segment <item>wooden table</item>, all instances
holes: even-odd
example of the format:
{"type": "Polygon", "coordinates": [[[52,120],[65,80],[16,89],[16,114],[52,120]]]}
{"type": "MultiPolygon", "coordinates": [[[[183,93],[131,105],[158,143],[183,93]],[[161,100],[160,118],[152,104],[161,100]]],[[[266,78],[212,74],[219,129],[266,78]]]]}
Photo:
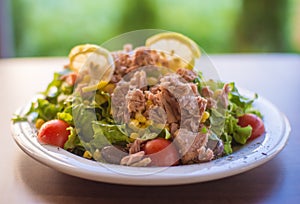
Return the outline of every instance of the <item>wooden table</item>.
{"type": "Polygon", "coordinates": [[[90,181],[66,175],[43,165],[32,159],[20,150],[11,137],[10,128],[10,119],[15,110],[29,101],[34,94],[44,89],[52,77],[52,73],[59,70],[68,61],[64,58],[40,58],[18,59],[0,59],[1,108],[0,127],[1,132],[0,151],[0,203],[88,203],[156,203],[160,202],[181,203],[299,203],[300,199],[300,147],[300,122],[300,56],[284,54],[264,54],[262,55],[215,55],[211,57],[217,67],[222,78],[227,81],[234,81],[240,86],[258,93],[273,102],[280,110],[286,114],[290,121],[292,130],[288,144],[282,152],[269,162],[245,173],[227,178],[209,182],[188,185],[157,187],[149,187],[117,185],[90,181]]]}

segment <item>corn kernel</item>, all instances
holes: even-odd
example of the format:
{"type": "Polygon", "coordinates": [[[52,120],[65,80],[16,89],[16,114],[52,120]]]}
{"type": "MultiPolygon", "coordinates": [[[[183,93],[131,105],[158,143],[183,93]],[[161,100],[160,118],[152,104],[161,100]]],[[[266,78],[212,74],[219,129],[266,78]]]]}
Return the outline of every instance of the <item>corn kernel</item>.
{"type": "Polygon", "coordinates": [[[134,132],[130,134],[130,138],[135,139],[137,139],[139,136],[139,134],[134,132]]]}
{"type": "Polygon", "coordinates": [[[115,85],[110,83],[104,87],[103,88],[102,90],[107,93],[113,93],[114,89],[115,89],[115,85]]]}
{"type": "Polygon", "coordinates": [[[100,150],[98,149],[96,149],[93,155],[93,158],[97,161],[101,161],[102,160],[102,156],[100,150]]]}
{"type": "Polygon", "coordinates": [[[102,80],[97,84],[97,88],[100,89],[104,88],[108,83],[109,82],[103,81],[102,80]]]}
{"type": "Polygon", "coordinates": [[[35,124],[36,128],[39,129],[40,129],[40,127],[46,122],[42,119],[41,118],[37,119],[37,120],[35,124]]]}
{"type": "Polygon", "coordinates": [[[165,52],[160,52],[161,57],[165,58],[166,56],[165,52]]]}
{"type": "Polygon", "coordinates": [[[174,57],[173,60],[173,62],[179,64],[177,63],[181,63],[181,59],[178,57],[174,57]]]}
{"type": "Polygon", "coordinates": [[[129,123],[128,125],[131,129],[136,130],[140,129],[139,128],[139,121],[135,119],[132,119],[129,123]]]}
{"type": "Polygon", "coordinates": [[[150,107],[151,105],[152,107],[153,103],[151,100],[147,100],[146,103],[146,108],[149,109],[150,107]]]}
{"type": "Polygon", "coordinates": [[[148,127],[146,124],[143,123],[139,125],[139,128],[144,129],[148,127]]]}
{"type": "Polygon", "coordinates": [[[201,123],[204,123],[210,116],[209,112],[205,111],[203,114],[202,118],[201,119],[201,123]]]}
{"type": "Polygon", "coordinates": [[[91,152],[87,151],[85,151],[83,155],[84,158],[91,159],[92,157],[92,156],[91,152]]]}
{"type": "Polygon", "coordinates": [[[85,75],[83,78],[82,83],[89,83],[91,79],[90,75],[85,75]]]}
{"type": "Polygon", "coordinates": [[[153,120],[147,120],[145,124],[147,127],[153,125],[153,120]]]}
{"type": "Polygon", "coordinates": [[[138,122],[143,123],[144,123],[148,120],[139,112],[138,111],[135,115],[135,118],[138,122]]]}
{"type": "Polygon", "coordinates": [[[90,92],[97,90],[98,87],[97,83],[96,85],[86,86],[82,88],[82,91],[83,93],[90,92]]]}

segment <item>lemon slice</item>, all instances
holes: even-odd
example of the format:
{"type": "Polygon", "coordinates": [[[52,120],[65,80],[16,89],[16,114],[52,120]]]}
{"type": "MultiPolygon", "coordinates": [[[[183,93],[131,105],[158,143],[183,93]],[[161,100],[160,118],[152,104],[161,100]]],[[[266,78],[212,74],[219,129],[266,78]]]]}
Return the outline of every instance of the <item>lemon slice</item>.
{"type": "Polygon", "coordinates": [[[98,45],[90,44],[84,44],[82,45],[78,45],[72,48],[69,54],[70,65],[70,69],[76,72],[80,71],[79,70],[82,66],[91,53],[100,47],[98,45]]]}
{"type": "Polygon", "coordinates": [[[191,69],[193,68],[195,59],[200,57],[201,53],[198,46],[194,41],[187,37],[181,34],[173,32],[165,32],[167,33],[162,33],[155,35],[151,37],[146,40],[146,47],[163,52],[163,55],[167,55],[166,59],[167,58],[172,69],[173,68],[178,68],[183,67],[191,69]]]}
{"type": "Polygon", "coordinates": [[[101,81],[105,82],[109,82],[114,72],[115,68],[113,57],[109,51],[97,45],[91,44],[80,45],[76,46],[71,50],[69,55],[70,65],[70,69],[76,72],[83,72],[87,71],[91,78],[93,82],[92,84],[96,84],[101,81]]]}

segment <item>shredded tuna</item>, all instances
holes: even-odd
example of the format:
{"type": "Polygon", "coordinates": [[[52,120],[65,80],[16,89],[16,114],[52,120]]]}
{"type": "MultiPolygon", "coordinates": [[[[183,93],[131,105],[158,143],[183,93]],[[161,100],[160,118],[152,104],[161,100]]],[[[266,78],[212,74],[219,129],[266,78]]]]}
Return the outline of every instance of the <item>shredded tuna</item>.
{"type": "Polygon", "coordinates": [[[115,70],[112,78],[110,82],[112,83],[116,83],[120,81],[124,75],[137,69],[144,66],[155,65],[159,64],[159,65],[167,67],[168,65],[168,61],[160,54],[155,50],[150,50],[149,48],[145,47],[140,47],[132,51],[132,46],[128,45],[124,45],[123,51],[119,51],[115,52],[112,53],[115,63],[115,70]]]}
{"type": "Polygon", "coordinates": [[[194,71],[184,68],[181,68],[177,70],[176,73],[178,74],[186,80],[186,81],[191,82],[196,79],[197,75],[194,71]]]}
{"type": "Polygon", "coordinates": [[[144,115],[148,118],[152,120],[154,124],[166,124],[167,118],[166,112],[165,111],[162,107],[158,106],[151,106],[144,115]]]}
{"type": "Polygon", "coordinates": [[[136,71],[130,81],[128,82],[124,81],[120,81],[116,87],[112,95],[112,101],[113,115],[114,117],[119,123],[128,122],[130,118],[130,114],[136,112],[141,111],[145,109],[145,104],[146,100],[143,92],[138,88],[141,88],[145,86],[146,77],[146,73],[143,71],[136,71]]]}
{"type": "Polygon", "coordinates": [[[199,158],[197,158],[199,162],[205,162],[210,161],[214,158],[214,154],[212,150],[203,146],[201,147],[198,149],[197,148],[198,157],[199,158]]]}
{"type": "Polygon", "coordinates": [[[151,163],[151,159],[148,157],[144,157],[145,153],[144,151],[142,151],[132,154],[126,156],[121,159],[120,165],[130,166],[134,166],[139,167],[146,166],[151,163]]]}
{"type": "Polygon", "coordinates": [[[112,96],[112,110],[113,116],[117,123],[121,123],[128,122],[130,118],[127,107],[125,99],[127,92],[128,94],[129,88],[129,83],[125,82],[123,83],[119,83],[117,87],[115,88],[113,93],[112,96]]]}
{"type": "Polygon", "coordinates": [[[229,84],[225,84],[222,89],[218,90],[217,94],[213,94],[215,93],[207,86],[202,88],[201,93],[201,94],[207,101],[207,108],[210,109],[217,106],[221,105],[223,108],[227,108],[229,103],[228,100],[228,93],[231,91],[230,88],[229,84]]]}
{"type": "Polygon", "coordinates": [[[207,100],[207,108],[210,109],[216,106],[217,102],[216,101],[213,97],[214,96],[214,92],[207,86],[203,87],[201,91],[201,95],[207,100]]]}
{"type": "Polygon", "coordinates": [[[141,89],[147,86],[147,80],[145,71],[141,70],[142,71],[138,71],[134,72],[134,74],[132,78],[131,78],[129,82],[130,86],[129,88],[132,89],[137,89],[135,88],[141,89]]]}
{"type": "Polygon", "coordinates": [[[208,135],[203,133],[197,132],[199,133],[194,133],[186,129],[180,129],[177,133],[174,142],[178,149],[181,156],[181,162],[184,164],[196,163],[213,160],[214,156],[213,153],[210,149],[206,148],[207,141],[208,139],[208,135]]]}
{"type": "Polygon", "coordinates": [[[158,86],[156,86],[151,88],[150,87],[150,91],[145,91],[146,97],[147,99],[153,103],[153,105],[162,106],[162,93],[158,86]]]}
{"type": "Polygon", "coordinates": [[[138,89],[133,89],[135,90],[129,90],[125,98],[127,106],[127,108],[130,114],[131,113],[140,112],[144,110],[145,108],[145,101],[146,103],[145,97],[142,91],[138,89]]]}
{"type": "Polygon", "coordinates": [[[184,83],[181,79],[181,77],[175,74],[171,74],[166,76],[161,79],[161,84],[160,86],[167,90],[168,94],[164,97],[168,103],[166,103],[169,106],[164,107],[166,111],[168,117],[167,122],[172,123],[176,122],[180,124],[180,128],[185,128],[193,132],[197,132],[199,126],[200,120],[206,108],[207,101],[203,98],[197,94],[195,94],[189,83],[184,83]],[[173,103],[169,104],[171,100],[173,103]],[[171,109],[169,111],[166,107],[171,109]]]}
{"type": "Polygon", "coordinates": [[[173,135],[175,135],[175,132],[179,129],[179,125],[176,123],[171,123],[170,126],[170,133],[173,135]]]}
{"type": "Polygon", "coordinates": [[[141,147],[144,142],[146,141],[143,140],[137,139],[132,143],[128,144],[129,150],[129,154],[134,154],[141,151],[141,147]]]}
{"type": "MultiPolygon", "coordinates": [[[[137,112],[141,113],[147,120],[151,120],[155,124],[165,124],[169,131],[182,158],[181,160],[182,164],[198,163],[211,160],[215,157],[213,151],[207,147],[208,135],[200,132],[201,125],[200,121],[206,109],[209,105],[214,105],[214,94],[208,87],[204,87],[199,94],[197,85],[191,82],[198,76],[193,71],[186,69],[178,69],[177,74],[173,73],[166,74],[157,78],[157,84],[151,84],[150,89],[147,80],[147,75],[146,71],[137,69],[144,66],[150,66],[161,63],[164,63],[159,54],[154,51],[142,47],[129,54],[131,48],[129,47],[123,51],[114,54],[115,59],[117,59],[114,82],[118,82],[119,78],[132,71],[134,71],[132,77],[124,81],[119,82],[114,92],[112,101],[114,106],[113,114],[122,121],[128,122],[133,115],[137,112]]],[[[137,139],[128,145],[129,155],[122,159],[121,164],[131,166],[135,165],[140,166],[145,166],[150,163],[149,158],[145,158],[142,149],[144,140],[137,139]]],[[[222,93],[220,93],[218,100],[225,104],[226,100],[225,95],[227,88],[224,88],[222,93]]]]}
{"type": "Polygon", "coordinates": [[[170,94],[168,90],[164,89],[162,89],[162,97],[161,99],[163,107],[166,112],[167,119],[167,123],[172,123],[180,121],[180,110],[179,105],[175,98],[170,94]]]}
{"type": "Polygon", "coordinates": [[[199,95],[198,89],[197,85],[193,83],[189,83],[189,85],[194,94],[195,95],[199,95]]]}
{"type": "Polygon", "coordinates": [[[221,93],[218,98],[221,104],[222,104],[224,108],[227,108],[229,103],[228,96],[229,92],[231,91],[230,88],[229,84],[225,84],[223,88],[221,93]]]}

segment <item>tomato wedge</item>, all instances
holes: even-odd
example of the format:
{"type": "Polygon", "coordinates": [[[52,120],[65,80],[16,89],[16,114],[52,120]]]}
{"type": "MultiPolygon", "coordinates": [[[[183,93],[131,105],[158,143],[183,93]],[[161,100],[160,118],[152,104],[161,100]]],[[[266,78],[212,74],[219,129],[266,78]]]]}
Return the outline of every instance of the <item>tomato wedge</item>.
{"type": "Polygon", "coordinates": [[[66,129],[69,127],[69,124],[62,120],[60,120],[54,119],[56,120],[51,120],[44,123],[41,127],[38,133],[38,140],[40,143],[52,145],[57,146],[63,148],[65,143],[68,139],[69,134],[70,136],[70,131],[66,129]]]}
{"type": "Polygon", "coordinates": [[[264,123],[263,123],[262,119],[257,116],[258,115],[248,113],[243,115],[238,118],[238,125],[242,126],[240,127],[245,127],[249,125],[252,127],[252,133],[248,140],[252,140],[262,135],[265,131],[264,123]]]}
{"type": "Polygon", "coordinates": [[[145,152],[151,159],[152,160],[150,165],[153,166],[171,166],[178,165],[179,163],[179,154],[175,146],[171,141],[161,138],[156,138],[158,139],[151,140],[146,143],[144,149],[145,152]]]}

